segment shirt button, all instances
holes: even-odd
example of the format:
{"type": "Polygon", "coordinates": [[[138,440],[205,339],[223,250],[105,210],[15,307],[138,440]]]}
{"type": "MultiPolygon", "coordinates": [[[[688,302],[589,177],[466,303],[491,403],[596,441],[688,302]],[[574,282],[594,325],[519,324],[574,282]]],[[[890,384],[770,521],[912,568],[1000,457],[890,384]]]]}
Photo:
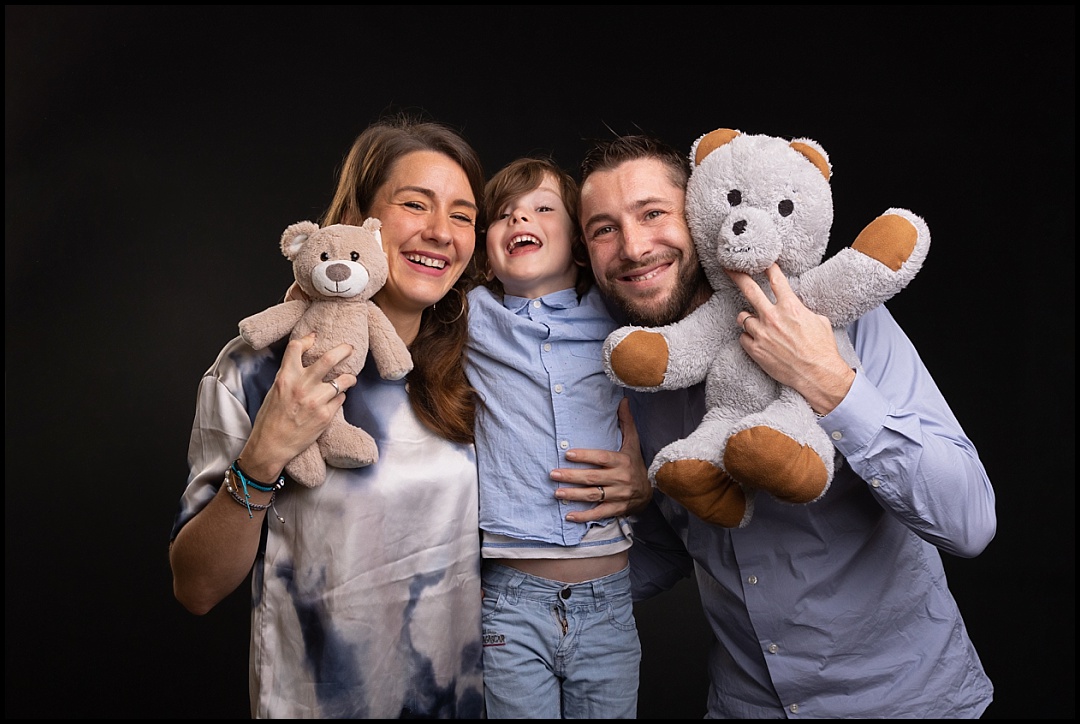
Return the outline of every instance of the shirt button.
{"type": "Polygon", "coordinates": [[[535,308],[539,308],[541,306],[542,302],[538,299],[532,302],[532,306],[535,308]]]}
{"type": "Polygon", "coordinates": [[[554,387],[554,391],[558,394],[562,393],[564,389],[563,385],[561,383],[557,383],[554,387]]]}
{"type": "Polygon", "coordinates": [[[767,648],[768,652],[773,654],[777,653],[779,646],[774,643],[775,644],[770,644],[767,648]]]}
{"type": "Polygon", "coordinates": [[[564,450],[569,448],[569,442],[565,440],[561,440],[559,444],[561,449],[565,449],[564,450]]]}
{"type": "Polygon", "coordinates": [[[799,704],[792,704],[789,706],[789,710],[793,713],[798,713],[799,708],[799,704]]]}
{"type": "Polygon", "coordinates": [[[550,352],[552,348],[551,344],[549,343],[545,343],[542,349],[546,352],[550,352]]]}
{"type": "Polygon", "coordinates": [[[755,586],[758,581],[758,578],[754,575],[750,575],[747,579],[748,583],[755,586]]]}
{"type": "Polygon", "coordinates": [[[843,435],[840,431],[835,431],[831,433],[831,437],[833,440],[837,440],[837,441],[842,439],[843,435]]]}
{"type": "Polygon", "coordinates": [[[874,478],[870,481],[873,488],[879,488],[881,484],[880,480],[876,478],[874,478]]]}

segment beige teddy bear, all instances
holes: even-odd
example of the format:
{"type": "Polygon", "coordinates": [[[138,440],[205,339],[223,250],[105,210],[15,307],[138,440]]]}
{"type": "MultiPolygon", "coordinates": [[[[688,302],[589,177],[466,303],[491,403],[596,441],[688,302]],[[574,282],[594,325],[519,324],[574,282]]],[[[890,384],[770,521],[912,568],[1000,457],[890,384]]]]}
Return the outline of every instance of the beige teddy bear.
{"type": "MultiPolygon", "coordinates": [[[[255,349],[263,348],[288,334],[294,340],[316,332],[315,344],[302,356],[305,367],[341,343],[349,343],[354,351],[327,375],[327,382],[346,372],[356,375],[363,368],[369,351],[383,379],[402,379],[412,368],[411,354],[381,309],[370,299],[388,280],[388,262],[381,243],[381,221],[370,217],[360,226],[337,224],[321,228],[314,222],[304,221],[288,226],[279,243],[283,255],[292,262],[295,280],[307,299],[286,301],[240,321],[240,336],[255,349]]],[[[347,422],[340,408],[334,421],[313,445],[287,464],[284,472],[301,484],[312,488],[323,484],[327,464],[342,468],[361,467],[378,461],[377,445],[369,433],[347,422]]]]}

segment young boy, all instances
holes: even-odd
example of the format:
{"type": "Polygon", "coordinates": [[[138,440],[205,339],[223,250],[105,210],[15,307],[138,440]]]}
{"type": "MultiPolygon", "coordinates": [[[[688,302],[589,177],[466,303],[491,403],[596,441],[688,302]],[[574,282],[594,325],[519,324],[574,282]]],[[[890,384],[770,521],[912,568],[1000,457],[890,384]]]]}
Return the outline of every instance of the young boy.
{"type": "Polygon", "coordinates": [[[574,465],[564,454],[569,448],[620,449],[617,408],[624,393],[604,375],[601,358],[602,342],[615,327],[594,285],[586,248],[577,226],[578,185],[550,159],[526,158],[509,163],[486,184],[484,207],[489,213],[485,244],[478,244],[476,262],[485,279],[469,295],[468,379],[480,394],[475,430],[480,482],[485,696],[488,718],[636,718],[640,654],[627,568],[631,536],[628,520],[611,518],[588,524],[567,522],[567,513],[593,504],[556,501],[550,470],[574,465]]]}

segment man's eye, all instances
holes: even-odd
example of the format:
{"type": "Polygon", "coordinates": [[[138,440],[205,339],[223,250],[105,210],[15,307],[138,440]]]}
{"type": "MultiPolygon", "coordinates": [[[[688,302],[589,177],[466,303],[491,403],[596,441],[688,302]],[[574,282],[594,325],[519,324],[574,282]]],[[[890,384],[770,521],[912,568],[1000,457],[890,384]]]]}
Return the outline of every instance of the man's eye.
{"type": "Polygon", "coordinates": [[[598,227],[590,234],[590,238],[595,238],[614,232],[614,226],[601,226],[603,227],[598,227]]]}
{"type": "Polygon", "coordinates": [[[659,210],[653,210],[648,212],[645,216],[646,219],[651,220],[655,219],[663,215],[663,212],[659,210]]]}

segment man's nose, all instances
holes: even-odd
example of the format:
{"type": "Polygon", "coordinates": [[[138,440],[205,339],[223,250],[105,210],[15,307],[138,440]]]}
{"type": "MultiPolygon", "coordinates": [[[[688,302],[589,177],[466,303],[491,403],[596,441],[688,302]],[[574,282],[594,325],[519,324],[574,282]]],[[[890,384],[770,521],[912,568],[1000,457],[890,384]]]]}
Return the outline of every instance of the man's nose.
{"type": "Polygon", "coordinates": [[[649,235],[642,230],[632,229],[624,230],[621,247],[621,255],[625,258],[632,261],[637,261],[646,256],[651,249],[652,245],[649,235]]]}

